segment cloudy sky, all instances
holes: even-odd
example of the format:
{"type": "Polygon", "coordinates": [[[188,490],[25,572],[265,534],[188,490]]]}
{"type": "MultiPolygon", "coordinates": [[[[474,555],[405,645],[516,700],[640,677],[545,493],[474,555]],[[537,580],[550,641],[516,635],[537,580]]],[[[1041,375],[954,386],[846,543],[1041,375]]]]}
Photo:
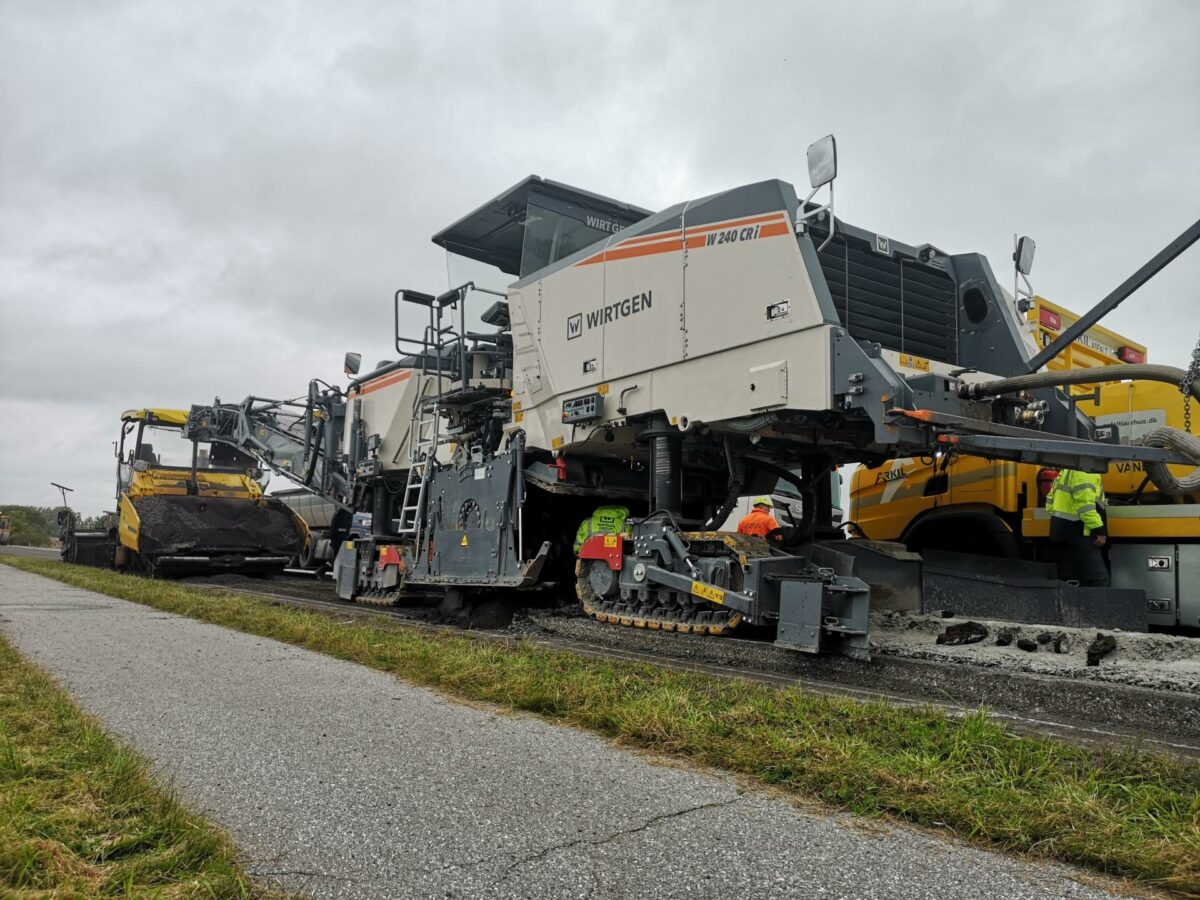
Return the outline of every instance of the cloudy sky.
{"type": "MultiPolygon", "coordinates": [[[[1039,241],[1034,288],[1065,305],[1085,309],[1200,215],[1200,4],[1192,2],[718,3],[317,3],[0,1],[0,502],[52,504],[51,479],[76,487],[76,507],[89,514],[112,506],[112,442],[122,408],[298,394],[313,375],[337,380],[344,351],[359,350],[369,362],[389,355],[392,292],[401,285],[435,292],[447,287],[446,260],[429,235],[531,172],[653,208],[766,177],[805,183],[804,147],[829,131],[839,140],[838,213],[848,221],[901,240],[987,254],[1008,284],[1012,233],[1029,232],[1039,241]]],[[[1115,313],[1107,323],[1150,345],[1152,360],[1182,365],[1200,331],[1200,250],[1197,246],[1115,313]]]]}

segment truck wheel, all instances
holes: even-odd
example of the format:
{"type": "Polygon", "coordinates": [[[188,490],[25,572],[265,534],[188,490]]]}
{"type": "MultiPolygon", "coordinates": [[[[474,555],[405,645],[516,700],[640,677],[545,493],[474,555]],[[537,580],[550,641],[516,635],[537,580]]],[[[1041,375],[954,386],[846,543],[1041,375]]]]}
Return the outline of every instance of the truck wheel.
{"type": "Polygon", "coordinates": [[[298,556],[293,559],[297,568],[307,569],[314,567],[315,550],[311,541],[306,541],[298,556]]]}

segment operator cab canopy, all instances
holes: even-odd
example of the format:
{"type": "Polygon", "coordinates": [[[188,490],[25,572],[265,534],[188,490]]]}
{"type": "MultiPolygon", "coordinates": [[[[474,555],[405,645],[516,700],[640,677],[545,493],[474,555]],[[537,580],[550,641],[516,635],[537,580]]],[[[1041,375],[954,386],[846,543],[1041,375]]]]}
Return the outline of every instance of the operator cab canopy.
{"type": "Polygon", "coordinates": [[[507,275],[523,277],[617,232],[651,215],[650,211],[570,186],[531,175],[434,236],[433,242],[452,253],[497,267],[507,275]]]}

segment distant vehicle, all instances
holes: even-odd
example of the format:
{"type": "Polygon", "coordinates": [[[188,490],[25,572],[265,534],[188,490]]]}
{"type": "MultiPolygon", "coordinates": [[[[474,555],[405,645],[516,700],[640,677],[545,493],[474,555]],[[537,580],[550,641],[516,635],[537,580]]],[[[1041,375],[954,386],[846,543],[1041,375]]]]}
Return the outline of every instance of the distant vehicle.
{"type": "Polygon", "coordinates": [[[0,546],[11,544],[11,521],[9,516],[5,514],[0,514],[0,546]]]}
{"type": "MultiPolygon", "coordinates": [[[[308,529],[308,537],[301,551],[291,563],[296,567],[308,570],[318,570],[328,566],[334,555],[332,547],[332,530],[337,507],[332,501],[304,488],[297,488],[273,492],[270,496],[280,501],[296,515],[303,519],[308,529]]],[[[370,533],[370,527],[368,523],[362,534],[370,533]]]]}
{"type": "Polygon", "coordinates": [[[282,570],[288,561],[302,552],[308,536],[303,520],[277,499],[264,497],[254,459],[229,446],[185,439],[182,432],[189,413],[183,410],[148,408],[127,411],[121,415],[122,427],[117,449],[116,497],[119,509],[105,531],[76,532],[74,515],[67,509],[59,517],[64,561],[158,574],[206,573],[216,571],[268,572],[282,570]]]}

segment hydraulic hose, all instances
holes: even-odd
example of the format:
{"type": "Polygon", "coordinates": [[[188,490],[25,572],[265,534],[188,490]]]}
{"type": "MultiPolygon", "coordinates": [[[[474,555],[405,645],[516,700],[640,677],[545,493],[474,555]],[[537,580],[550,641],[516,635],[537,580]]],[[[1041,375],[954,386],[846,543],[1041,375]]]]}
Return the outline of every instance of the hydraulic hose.
{"type": "MultiPolygon", "coordinates": [[[[1145,468],[1151,480],[1163,493],[1173,496],[1186,496],[1200,493],[1200,466],[1181,478],[1176,478],[1164,463],[1146,463],[1145,468]]],[[[1141,443],[1146,446],[1172,449],[1200,464],[1200,438],[1179,429],[1164,427],[1155,430],[1142,438],[1141,443]]]]}
{"type": "MultiPolygon", "coordinates": [[[[1182,369],[1170,366],[1150,364],[1116,366],[1043,372],[960,386],[960,396],[969,399],[978,399],[1040,388],[1134,380],[1160,381],[1178,386],[1184,383],[1187,373],[1182,369]]],[[[1145,463],[1146,472],[1162,493],[1172,496],[1185,496],[1200,493],[1200,439],[1177,428],[1161,427],[1147,434],[1139,442],[1145,446],[1172,449],[1196,463],[1198,467],[1182,478],[1177,478],[1164,463],[1145,463]]],[[[1191,397],[1200,401],[1200,379],[1188,385],[1191,397]]]]}
{"type": "MultiPolygon", "coordinates": [[[[1033,389],[1078,384],[1087,384],[1128,380],[1145,380],[1166,382],[1178,386],[1183,382],[1186,372],[1176,367],[1152,364],[1139,364],[1042,372],[978,383],[960,385],[959,395],[970,400],[1033,389]]],[[[1192,396],[1200,400],[1200,380],[1191,387],[1192,396]]]]}
{"type": "MultiPolygon", "coordinates": [[[[315,432],[306,429],[306,434],[311,435],[309,446],[305,448],[311,452],[303,479],[303,484],[307,487],[311,485],[317,462],[322,449],[322,445],[325,423],[325,419],[318,419],[315,432]]],[[[305,418],[311,418],[311,407],[309,407],[305,418]]]]}

